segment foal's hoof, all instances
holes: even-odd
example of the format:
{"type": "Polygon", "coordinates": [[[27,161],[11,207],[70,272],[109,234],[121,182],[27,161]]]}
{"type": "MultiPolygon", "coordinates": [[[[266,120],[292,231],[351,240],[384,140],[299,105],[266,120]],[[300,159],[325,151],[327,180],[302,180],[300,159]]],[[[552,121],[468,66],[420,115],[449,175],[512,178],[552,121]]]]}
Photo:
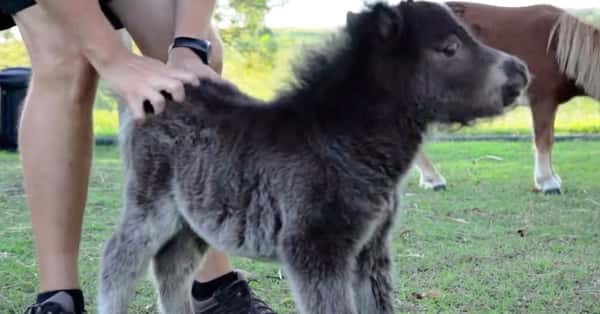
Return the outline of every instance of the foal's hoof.
{"type": "Polygon", "coordinates": [[[433,190],[436,191],[445,191],[447,190],[447,186],[444,184],[440,184],[442,185],[437,185],[433,187],[433,190]]]}
{"type": "Polygon", "coordinates": [[[560,195],[561,193],[561,192],[560,188],[554,188],[546,190],[544,192],[545,195],[560,195]]]}

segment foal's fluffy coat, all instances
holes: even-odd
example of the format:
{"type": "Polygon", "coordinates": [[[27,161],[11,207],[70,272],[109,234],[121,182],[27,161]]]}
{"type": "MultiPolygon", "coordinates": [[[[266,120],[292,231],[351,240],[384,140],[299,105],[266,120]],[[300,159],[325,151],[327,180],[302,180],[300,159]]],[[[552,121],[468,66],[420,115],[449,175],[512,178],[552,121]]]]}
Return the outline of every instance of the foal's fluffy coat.
{"type": "Polygon", "coordinates": [[[272,102],[266,103],[250,98],[231,86],[205,81],[200,87],[187,89],[188,101],[168,104],[166,111],[143,122],[129,121],[124,125],[122,147],[126,170],[125,212],[121,223],[106,246],[101,273],[100,312],[104,314],[124,313],[135,282],[152,261],[160,298],[160,308],[165,313],[192,313],[190,290],[193,275],[208,245],[241,256],[276,260],[282,263],[288,275],[298,309],[302,313],[393,313],[392,300],[390,233],[398,206],[397,185],[410,167],[426,126],[433,122],[466,122],[476,118],[498,114],[520,93],[527,83],[527,69],[518,59],[481,45],[458,23],[447,8],[432,3],[407,1],[395,6],[376,4],[358,14],[349,14],[347,26],[323,48],[307,54],[291,87],[272,102]]]}

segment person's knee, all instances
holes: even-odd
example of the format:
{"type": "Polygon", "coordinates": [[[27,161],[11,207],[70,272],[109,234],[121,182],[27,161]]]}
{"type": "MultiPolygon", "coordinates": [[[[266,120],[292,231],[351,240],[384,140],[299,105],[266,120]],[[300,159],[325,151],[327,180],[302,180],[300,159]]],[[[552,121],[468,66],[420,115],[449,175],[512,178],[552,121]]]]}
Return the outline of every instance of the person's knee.
{"type": "Polygon", "coordinates": [[[35,54],[31,55],[33,72],[32,79],[33,92],[42,93],[46,92],[51,93],[56,97],[60,97],[65,104],[81,105],[92,106],[97,86],[97,76],[96,72],[83,55],[74,49],[63,49],[43,54],[35,54]]]}
{"type": "Polygon", "coordinates": [[[63,84],[71,84],[82,78],[95,74],[93,69],[85,57],[75,49],[61,49],[63,50],[48,51],[39,53],[34,51],[30,53],[32,63],[33,75],[33,79],[41,80],[42,82],[62,85],[63,84]]]}
{"type": "Polygon", "coordinates": [[[82,53],[76,44],[62,27],[55,22],[41,6],[33,6],[15,14],[15,20],[26,45],[33,71],[31,88],[34,92],[49,96],[59,97],[61,101],[69,102],[64,96],[69,95],[73,97],[88,97],[84,99],[89,102],[94,93],[97,79],[97,74],[82,53]]]}

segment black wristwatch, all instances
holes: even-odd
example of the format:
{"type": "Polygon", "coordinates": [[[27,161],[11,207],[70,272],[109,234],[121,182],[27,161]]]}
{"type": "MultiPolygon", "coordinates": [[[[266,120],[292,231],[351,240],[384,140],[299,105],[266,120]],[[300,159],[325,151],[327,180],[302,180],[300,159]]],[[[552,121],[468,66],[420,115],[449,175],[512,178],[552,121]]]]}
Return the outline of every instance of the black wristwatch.
{"type": "Polygon", "coordinates": [[[185,47],[191,50],[200,57],[203,62],[208,65],[210,61],[211,55],[211,43],[207,40],[189,37],[176,37],[171,45],[169,49],[170,50],[177,47],[185,47]]]}

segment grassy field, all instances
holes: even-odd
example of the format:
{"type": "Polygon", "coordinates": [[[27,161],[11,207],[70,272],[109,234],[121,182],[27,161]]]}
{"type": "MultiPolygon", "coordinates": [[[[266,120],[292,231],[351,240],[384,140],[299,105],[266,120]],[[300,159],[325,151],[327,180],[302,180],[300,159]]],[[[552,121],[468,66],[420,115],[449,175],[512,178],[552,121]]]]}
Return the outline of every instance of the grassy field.
{"type": "MultiPolygon", "coordinates": [[[[564,194],[559,196],[547,196],[532,192],[532,150],[529,142],[504,143],[497,142],[432,143],[427,149],[449,182],[449,192],[424,191],[417,187],[417,175],[413,172],[404,196],[403,210],[395,230],[395,259],[396,299],[399,312],[430,313],[448,312],[587,313],[600,313],[600,142],[574,142],[558,142],[555,152],[555,164],[564,181],[564,194]]],[[[16,154],[0,152],[0,275],[0,313],[20,313],[36,294],[37,277],[29,217],[23,193],[20,163],[16,154]]],[[[80,264],[84,289],[88,297],[88,309],[94,312],[99,256],[102,246],[120,217],[122,177],[118,151],[113,147],[97,147],[88,205],[86,212],[80,264]]],[[[277,280],[277,265],[236,258],[235,265],[254,273],[257,280],[251,283],[258,294],[265,297],[281,313],[295,313],[286,281],[277,280]]],[[[136,290],[132,313],[152,313],[156,311],[151,283],[146,279],[136,290]]]]}

